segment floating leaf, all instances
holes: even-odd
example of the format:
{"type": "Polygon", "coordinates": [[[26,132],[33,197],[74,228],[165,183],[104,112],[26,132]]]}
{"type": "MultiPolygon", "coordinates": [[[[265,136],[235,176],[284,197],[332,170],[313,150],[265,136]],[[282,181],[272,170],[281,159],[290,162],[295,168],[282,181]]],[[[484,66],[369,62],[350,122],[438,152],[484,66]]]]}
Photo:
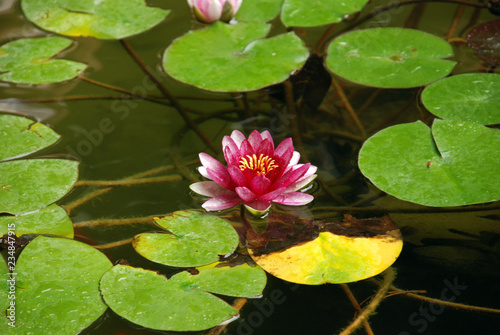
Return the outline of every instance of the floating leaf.
{"type": "Polygon", "coordinates": [[[283,0],[254,0],[250,1],[243,1],[239,10],[236,15],[236,19],[240,21],[267,22],[273,19],[280,13],[283,0]]]}
{"type": "Polygon", "coordinates": [[[78,163],[74,161],[55,159],[34,159],[30,160],[20,160],[4,162],[0,164],[0,213],[4,212],[16,215],[37,210],[50,204],[58,200],[68,192],[76,181],[78,177],[78,163]]]}
{"type": "Polygon", "coordinates": [[[3,45],[0,48],[0,80],[21,84],[33,84],[37,85],[42,84],[54,83],[72,79],[76,77],[86,68],[85,64],[68,60],[54,59],[50,58],[71,45],[72,41],[65,38],[53,36],[53,37],[26,38],[13,41],[3,45]]]}
{"type": "Polygon", "coordinates": [[[163,65],[167,73],[178,80],[207,90],[228,92],[245,91],[250,91],[281,82],[287,79],[291,73],[301,68],[307,59],[309,54],[301,39],[292,32],[264,39],[270,28],[270,24],[250,22],[243,22],[236,24],[228,24],[217,22],[207,28],[189,32],[176,40],[167,48],[163,58],[163,65]]]}
{"type": "MultiPolygon", "coordinates": [[[[205,288],[212,288],[214,275],[206,272],[214,271],[211,269],[200,270],[201,279],[192,279],[199,275],[191,276],[184,272],[173,276],[170,280],[152,271],[121,265],[116,265],[101,278],[101,291],[104,299],[110,308],[119,315],[132,322],[142,326],[158,330],[181,331],[198,331],[213,327],[238,315],[238,311],[224,301],[205,291],[205,288]],[[207,284],[203,284],[204,279],[208,280],[207,284]]],[[[229,272],[240,272],[239,266],[234,268],[226,267],[224,273],[218,273],[214,276],[228,276],[218,288],[222,290],[224,285],[232,280],[241,280],[241,274],[234,277],[229,272]]],[[[243,273],[249,273],[244,269],[243,273]]]]}
{"type": "Polygon", "coordinates": [[[249,252],[258,265],[271,274],[284,280],[300,284],[317,285],[325,283],[344,283],[362,280],[376,275],[384,271],[398,258],[402,248],[401,233],[395,224],[387,217],[379,219],[366,219],[358,220],[350,216],[346,215],[343,223],[333,222],[319,223],[311,219],[303,219],[290,215],[282,215],[271,214],[269,220],[269,226],[264,234],[255,234],[253,230],[249,230],[247,236],[249,252]]]}
{"type": "Polygon", "coordinates": [[[466,38],[468,45],[476,50],[476,56],[486,62],[493,66],[500,65],[500,19],[496,19],[480,25],[470,30],[466,36],[466,38]]]}
{"type": "MultiPolygon", "coordinates": [[[[5,310],[10,306],[11,301],[16,302],[13,298],[14,298],[16,289],[14,285],[16,281],[8,281],[10,275],[8,269],[7,264],[2,256],[0,254],[0,276],[3,280],[0,281],[0,311],[4,312],[5,311],[5,315],[2,315],[2,323],[6,324],[10,322],[15,321],[15,309],[11,314],[9,310],[5,310]],[[11,287],[13,291],[11,293],[11,287]],[[13,320],[10,318],[14,318],[13,320]]],[[[7,328],[7,325],[3,326],[7,328]]]]}
{"type": "Polygon", "coordinates": [[[133,243],[135,250],[144,257],[155,262],[171,266],[184,267],[188,267],[204,265],[215,262],[219,260],[219,256],[233,253],[239,243],[239,239],[238,235],[232,226],[226,221],[215,216],[202,213],[202,212],[192,210],[188,211],[178,211],[173,213],[169,216],[155,219],[156,223],[171,233],[143,233],[135,236],[133,243]]]}
{"type": "Polygon", "coordinates": [[[500,200],[500,157],[497,152],[500,145],[500,132],[472,122],[464,121],[444,121],[436,119],[431,129],[421,122],[397,125],[385,129],[374,135],[365,142],[359,154],[359,165],[361,172],[383,191],[400,199],[428,206],[459,206],[500,200]]]}
{"type": "Polygon", "coordinates": [[[313,1],[293,0],[285,0],[282,9],[281,19],[286,26],[297,26],[306,27],[323,25],[342,21],[347,15],[360,11],[369,0],[352,0],[348,1],[342,0],[317,0],[313,1]]]}
{"type": "Polygon", "coordinates": [[[22,215],[12,216],[0,216],[0,236],[7,233],[10,230],[14,231],[17,237],[19,237],[25,234],[45,234],[73,238],[74,234],[72,223],[65,210],[54,204],[34,212],[22,215]],[[15,229],[9,229],[9,227],[13,227],[15,229]]]}
{"type": "Polygon", "coordinates": [[[216,262],[205,266],[196,268],[199,272],[193,275],[188,272],[182,272],[173,276],[169,281],[174,281],[184,286],[189,285],[190,288],[194,288],[205,291],[228,296],[239,297],[253,297],[261,294],[266,285],[267,279],[266,273],[258,266],[252,267],[247,264],[235,266],[230,266],[224,263],[216,262]]]}
{"type": "Polygon", "coordinates": [[[146,6],[145,0],[104,0],[96,1],[84,0],[48,0],[44,1],[34,0],[22,0],[21,7],[27,19],[44,29],[63,35],[74,36],[89,36],[101,39],[120,39],[146,31],[159,23],[168,15],[170,11],[146,6]]]}
{"type": "Polygon", "coordinates": [[[443,119],[473,121],[487,125],[500,123],[500,75],[487,73],[473,73],[457,75],[445,78],[430,85],[423,90],[421,97],[423,103],[428,110],[435,115],[443,119]]]}
{"type": "Polygon", "coordinates": [[[452,46],[439,37],[418,30],[397,28],[376,28],[349,32],[334,39],[328,48],[328,55],[326,59],[326,65],[334,73],[348,80],[364,85],[385,88],[407,88],[425,85],[447,76],[453,69],[455,62],[442,59],[453,56],[452,46]]]}
{"type": "Polygon", "coordinates": [[[13,334],[41,334],[74,335],[89,326],[105,311],[107,307],[102,300],[99,290],[99,281],[103,274],[113,266],[103,253],[83,243],[68,239],[38,236],[24,248],[17,262],[15,270],[16,274],[16,326],[13,330],[13,334]]]}
{"type": "Polygon", "coordinates": [[[0,160],[16,157],[34,152],[49,146],[57,141],[60,136],[47,126],[24,117],[6,114],[0,114],[0,160]]]}

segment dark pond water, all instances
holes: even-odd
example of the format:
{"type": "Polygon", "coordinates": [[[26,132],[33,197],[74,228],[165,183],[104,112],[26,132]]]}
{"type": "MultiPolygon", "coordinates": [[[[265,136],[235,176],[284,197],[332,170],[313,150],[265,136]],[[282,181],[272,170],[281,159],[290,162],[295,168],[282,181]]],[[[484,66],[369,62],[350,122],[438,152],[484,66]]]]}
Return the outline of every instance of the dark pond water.
{"type": "MultiPolygon", "coordinates": [[[[331,86],[318,109],[310,106],[320,102],[313,98],[299,104],[297,117],[284,104],[282,87],[245,94],[224,94],[202,91],[171,79],[159,67],[161,55],[174,38],[194,27],[186,9],[172,11],[167,20],[145,33],[127,40],[167,89],[175,95],[207,136],[219,148],[223,136],[235,129],[246,131],[269,129],[277,140],[292,136],[307,159],[319,167],[319,177],[314,190],[315,199],[310,208],[317,217],[339,220],[344,212],[360,217],[389,215],[402,229],[405,240],[403,252],[394,266],[399,273],[394,285],[407,290],[426,290],[429,296],[477,306],[500,308],[500,203],[443,210],[408,204],[378,192],[360,175],[356,167],[357,153],[362,142],[340,99],[331,86]]],[[[177,164],[197,175],[195,160],[199,151],[215,154],[188,128],[175,108],[137,99],[124,99],[120,93],[79,80],[64,83],[32,87],[0,83],[0,110],[28,115],[49,125],[62,135],[61,142],[41,153],[77,158],[80,162],[80,180],[116,180],[166,165],[177,164]],[[66,98],[81,96],[89,99],[70,101],[66,98]]],[[[242,309],[240,318],[226,327],[226,334],[236,335],[257,334],[335,334],[349,324],[356,312],[339,285],[305,286],[290,284],[270,276],[262,299],[250,300],[242,309]]],[[[499,334],[500,316],[452,309],[400,296],[385,299],[369,322],[375,334],[499,334]]],[[[105,218],[127,218],[166,214],[181,209],[200,208],[200,202],[193,198],[188,188],[191,181],[185,177],[182,181],[116,188],[73,209],[70,214],[74,223],[105,218]]],[[[87,38],[74,38],[76,45],[63,53],[64,57],[89,64],[85,77],[141,95],[160,95],[146,75],[118,41],[103,41],[87,38]]],[[[418,98],[419,89],[381,90],[346,83],[344,89],[354,109],[361,113],[360,117],[369,134],[393,124],[431,118],[420,105],[418,98]]],[[[445,37],[456,24],[452,37],[462,37],[470,27],[495,18],[486,11],[465,7],[458,15],[459,5],[429,3],[398,8],[365,22],[366,27],[407,26],[445,37]]],[[[0,42],[22,37],[47,35],[23,19],[17,0],[2,0],[0,4],[0,42]]],[[[77,228],[78,239],[104,244],[131,238],[138,233],[153,229],[147,225],[77,228]]],[[[81,334],[158,334],[129,323],[108,310],[104,316],[81,334]]],[[[130,244],[105,250],[114,262],[125,259],[132,265],[157,270],[169,274],[176,271],[152,263],[139,256],[130,244]]],[[[464,43],[455,43],[456,73],[485,71],[484,65],[464,43]]],[[[377,286],[368,280],[348,285],[361,302],[374,294],[377,286]]],[[[327,27],[295,30],[310,46],[315,46],[327,27]]],[[[67,204],[96,189],[91,187],[77,187],[59,203],[67,204]]],[[[321,90],[321,69],[315,68],[303,86],[321,90]]],[[[157,1],[149,3],[165,8],[185,8],[184,1],[157,1]]],[[[387,4],[377,0],[368,9],[387,4]]],[[[339,25],[334,33],[346,26],[339,25]]]]}

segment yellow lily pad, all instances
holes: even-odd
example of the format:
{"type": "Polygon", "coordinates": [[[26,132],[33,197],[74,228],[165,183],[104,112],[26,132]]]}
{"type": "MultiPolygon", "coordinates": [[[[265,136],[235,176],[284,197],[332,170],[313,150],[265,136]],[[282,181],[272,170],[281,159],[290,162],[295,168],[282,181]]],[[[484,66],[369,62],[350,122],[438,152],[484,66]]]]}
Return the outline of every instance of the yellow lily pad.
{"type": "Polygon", "coordinates": [[[249,244],[249,253],[258,265],[271,274],[281,279],[300,284],[317,285],[327,283],[345,283],[357,281],[377,275],[392,265],[401,252],[403,243],[400,231],[394,223],[387,217],[368,219],[356,219],[347,214],[343,223],[332,222],[320,223],[313,220],[296,220],[292,223],[282,216],[277,220],[272,218],[268,228],[264,234],[257,235],[250,230],[247,237],[249,244]],[[288,232],[285,240],[295,240],[294,244],[286,245],[282,239],[274,234],[279,230],[288,232]]]}

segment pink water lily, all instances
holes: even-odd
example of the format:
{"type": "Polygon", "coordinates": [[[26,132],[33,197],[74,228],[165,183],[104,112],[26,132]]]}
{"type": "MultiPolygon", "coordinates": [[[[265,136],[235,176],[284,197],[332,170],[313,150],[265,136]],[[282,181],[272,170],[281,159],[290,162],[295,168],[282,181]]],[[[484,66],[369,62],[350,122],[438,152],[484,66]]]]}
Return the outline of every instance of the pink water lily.
{"type": "Polygon", "coordinates": [[[242,0],[187,0],[190,7],[191,7],[196,18],[201,21],[206,23],[210,23],[221,20],[224,21],[229,21],[237,12],[241,6],[242,0]]]}
{"type": "Polygon", "coordinates": [[[201,205],[208,211],[223,210],[242,203],[249,209],[253,211],[267,211],[273,202],[286,205],[303,205],[312,201],[314,197],[306,193],[297,192],[312,181],[316,177],[315,173],[317,168],[309,163],[305,164],[298,164],[300,154],[294,150],[292,138],[284,139],[275,149],[273,139],[268,131],[259,132],[254,130],[247,139],[240,131],[236,130],[229,136],[224,136],[222,143],[224,156],[227,163],[227,167],[206,153],[200,153],[199,157],[202,165],[199,169],[200,174],[212,181],[198,182],[190,185],[191,190],[197,193],[211,198],[201,205]]]}

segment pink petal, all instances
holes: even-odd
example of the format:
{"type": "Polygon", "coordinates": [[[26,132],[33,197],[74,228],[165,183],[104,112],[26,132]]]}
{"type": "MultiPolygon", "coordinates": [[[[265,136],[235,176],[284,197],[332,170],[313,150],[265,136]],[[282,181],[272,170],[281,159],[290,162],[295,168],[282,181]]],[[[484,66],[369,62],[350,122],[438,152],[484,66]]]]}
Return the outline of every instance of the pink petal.
{"type": "Polygon", "coordinates": [[[240,153],[241,157],[246,157],[247,155],[251,156],[255,153],[251,145],[248,140],[245,139],[241,144],[240,149],[240,153]]]}
{"type": "Polygon", "coordinates": [[[226,209],[232,207],[241,203],[243,201],[235,194],[233,195],[221,195],[210,199],[202,204],[202,206],[205,210],[210,211],[216,211],[226,209]]]}
{"type": "Polygon", "coordinates": [[[302,165],[292,171],[287,179],[281,186],[285,187],[298,180],[307,172],[311,164],[307,162],[307,164],[302,165]]]}
{"type": "Polygon", "coordinates": [[[234,130],[231,135],[230,137],[233,139],[238,148],[241,148],[241,144],[246,138],[244,134],[237,130],[234,130]]]}
{"type": "Polygon", "coordinates": [[[298,192],[289,192],[291,193],[286,193],[284,194],[280,197],[274,200],[273,202],[285,205],[295,205],[293,206],[304,205],[309,203],[315,198],[311,195],[306,193],[298,192]]]}
{"type": "Polygon", "coordinates": [[[208,169],[217,170],[221,170],[225,169],[225,166],[217,160],[211,156],[203,152],[199,154],[199,158],[202,165],[206,167],[208,169]]]}
{"type": "Polygon", "coordinates": [[[259,155],[262,154],[265,156],[271,157],[272,158],[274,152],[272,143],[267,139],[264,139],[258,146],[255,150],[257,156],[261,156],[259,155]]]}
{"type": "Polygon", "coordinates": [[[317,167],[313,165],[310,165],[309,169],[308,170],[304,175],[303,177],[302,175],[302,178],[306,178],[310,176],[311,176],[316,173],[317,169],[317,167]]]}
{"type": "Polygon", "coordinates": [[[238,11],[241,5],[243,0],[228,0],[231,4],[233,8],[233,12],[235,15],[238,11]]]}
{"type": "Polygon", "coordinates": [[[240,151],[233,142],[234,148],[229,145],[223,148],[223,151],[225,159],[228,165],[228,166],[233,165],[238,165],[239,163],[240,155],[240,151]]]}
{"type": "Polygon", "coordinates": [[[235,190],[239,197],[245,202],[251,202],[255,200],[257,196],[249,189],[246,187],[236,187],[235,190]]]}
{"type": "Polygon", "coordinates": [[[208,179],[211,179],[205,167],[204,166],[200,166],[199,168],[198,166],[198,172],[204,177],[208,179]]]}
{"type": "MultiPolygon", "coordinates": [[[[270,209],[271,203],[269,202],[256,201],[246,204],[244,204],[245,207],[252,212],[265,212],[270,209]]],[[[257,214],[261,214],[259,213],[254,213],[257,214]]]]}
{"type": "Polygon", "coordinates": [[[248,138],[248,141],[252,147],[254,152],[257,153],[259,148],[262,141],[262,138],[260,133],[257,130],[253,130],[255,131],[252,131],[248,138]]]}
{"type": "Polygon", "coordinates": [[[228,171],[232,179],[236,185],[241,186],[247,186],[248,184],[247,179],[244,174],[239,168],[239,167],[233,165],[228,167],[228,171]]]}
{"type": "Polygon", "coordinates": [[[318,175],[313,175],[306,177],[304,177],[304,176],[298,180],[294,183],[292,183],[286,187],[286,191],[289,192],[291,192],[299,190],[303,188],[313,181],[317,176],[318,175]]]}
{"type": "Polygon", "coordinates": [[[272,201],[279,197],[285,192],[285,188],[280,188],[273,191],[263,195],[258,198],[258,200],[266,202],[272,201]]]}
{"type": "Polygon", "coordinates": [[[235,192],[229,190],[212,181],[204,181],[202,182],[198,182],[194,183],[189,186],[192,191],[196,193],[204,196],[213,197],[220,196],[218,195],[231,194],[236,195],[235,192]]]}
{"type": "Polygon", "coordinates": [[[261,136],[264,141],[265,139],[269,140],[272,146],[272,147],[274,151],[274,144],[273,139],[269,131],[266,130],[261,133],[261,136]]]}
{"type": "Polygon", "coordinates": [[[291,158],[292,158],[294,150],[292,138],[287,138],[281,142],[275,150],[274,152],[274,156],[279,158],[279,165],[284,167],[282,168],[284,168],[288,166],[291,158]]]}
{"type": "Polygon", "coordinates": [[[298,164],[298,163],[300,159],[300,153],[296,151],[294,151],[291,159],[288,165],[291,166],[298,164]]]}
{"type": "Polygon", "coordinates": [[[211,179],[218,184],[225,188],[229,189],[233,189],[234,185],[230,176],[227,170],[224,166],[224,170],[214,170],[207,168],[207,172],[210,178],[211,179]]]}
{"type": "Polygon", "coordinates": [[[256,176],[251,180],[250,185],[250,189],[258,196],[263,194],[267,191],[268,191],[271,184],[271,181],[262,174],[256,176]]]}
{"type": "Polygon", "coordinates": [[[292,169],[287,169],[288,171],[281,176],[274,184],[273,182],[272,188],[275,189],[281,187],[285,187],[295,182],[305,174],[309,168],[310,163],[308,163],[304,165],[295,165],[297,166],[290,168],[292,169]]]}

